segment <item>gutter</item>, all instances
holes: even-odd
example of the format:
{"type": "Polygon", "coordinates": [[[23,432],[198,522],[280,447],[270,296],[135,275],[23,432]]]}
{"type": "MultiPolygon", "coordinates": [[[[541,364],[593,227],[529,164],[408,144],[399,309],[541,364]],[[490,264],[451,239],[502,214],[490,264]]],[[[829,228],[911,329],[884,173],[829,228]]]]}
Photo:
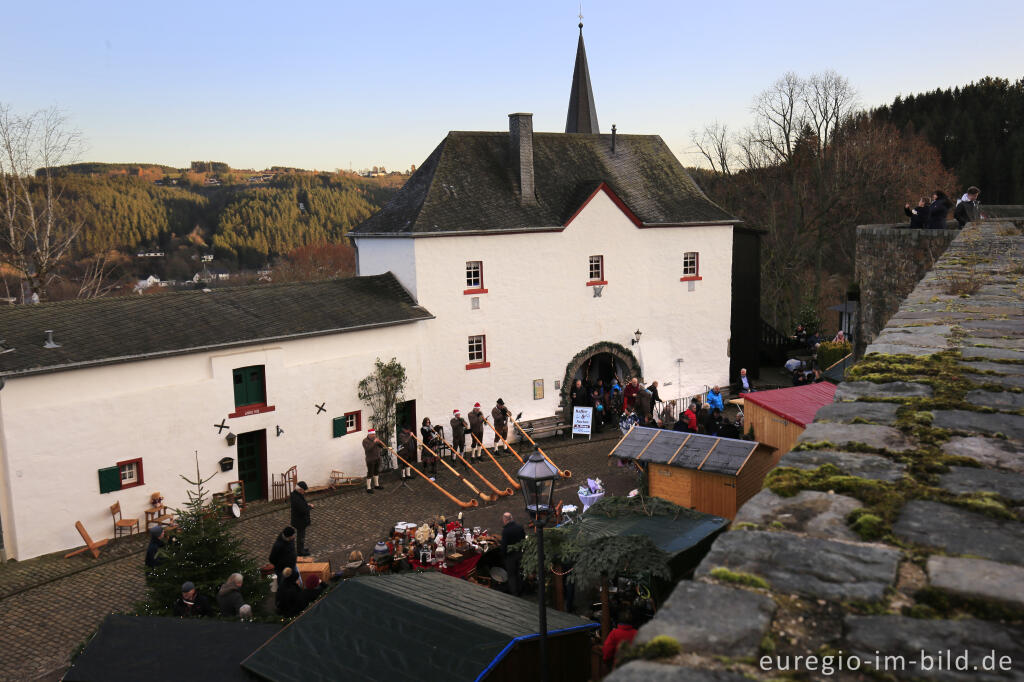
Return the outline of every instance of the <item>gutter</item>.
{"type": "MultiPolygon", "coordinates": [[[[475,679],[474,682],[479,682],[484,679],[505,656],[514,648],[517,643],[539,638],[540,633],[533,633],[516,637],[509,642],[485,668],[475,679]]],[[[567,633],[575,631],[596,629],[600,627],[600,623],[588,623],[583,625],[547,632],[548,636],[567,633]]]]}

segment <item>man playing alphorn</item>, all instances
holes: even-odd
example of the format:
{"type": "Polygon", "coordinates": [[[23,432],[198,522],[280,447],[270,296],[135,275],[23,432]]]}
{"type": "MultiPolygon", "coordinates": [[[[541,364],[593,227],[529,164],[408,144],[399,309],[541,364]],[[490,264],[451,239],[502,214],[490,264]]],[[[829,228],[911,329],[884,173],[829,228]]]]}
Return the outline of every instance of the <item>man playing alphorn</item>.
{"type": "Polygon", "coordinates": [[[468,416],[469,422],[469,426],[472,436],[474,436],[471,452],[471,459],[475,460],[482,459],[482,454],[483,428],[484,416],[478,401],[468,416]]]}
{"type": "MultiPolygon", "coordinates": [[[[450,423],[452,430],[452,444],[459,455],[463,455],[465,448],[465,433],[468,425],[458,409],[455,409],[450,423]]],[[[453,459],[455,459],[454,452],[453,459]]]]}
{"type": "Polygon", "coordinates": [[[504,450],[504,442],[507,441],[508,433],[508,420],[510,413],[504,404],[503,399],[498,398],[496,404],[491,411],[494,429],[496,433],[493,440],[496,452],[500,452],[504,450]]]}
{"type": "MultiPolygon", "coordinates": [[[[415,440],[412,436],[411,430],[407,427],[402,427],[401,431],[398,438],[399,446],[398,454],[407,462],[414,462],[416,459],[416,444],[415,440]]],[[[401,463],[401,480],[412,479],[412,472],[411,467],[401,463]]]]}
{"type": "Polygon", "coordinates": [[[367,470],[366,479],[366,492],[373,495],[374,489],[384,489],[379,483],[379,472],[381,457],[384,446],[382,442],[377,438],[375,429],[370,428],[362,442],[367,470]]]}

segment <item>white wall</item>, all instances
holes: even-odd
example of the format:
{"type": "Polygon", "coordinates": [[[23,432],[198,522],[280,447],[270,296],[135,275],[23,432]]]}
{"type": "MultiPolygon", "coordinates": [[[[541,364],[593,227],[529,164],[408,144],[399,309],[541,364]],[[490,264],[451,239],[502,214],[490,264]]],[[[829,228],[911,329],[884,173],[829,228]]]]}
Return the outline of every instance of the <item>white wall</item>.
{"type": "Polygon", "coordinates": [[[209,486],[212,491],[224,491],[227,482],[237,478],[237,461],[232,472],[220,472],[217,462],[223,457],[237,455],[214,426],[234,411],[232,368],[265,364],[267,399],[276,411],[226,420],[234,434],[267,429],[267,478],[297,464],[299,476],[314,486],[325,484],[332,468],[360,477],[366,472],[360,442],[368,425],[369,409],[356,399],[357,382],[370,373],[375,359],[396,357],[408,370],[410,395],[420,392],[419,323],[318,337],[214,353],[205,353],[12,379],[0,392],[0,417],[3,427],[3,482],[0,502],[8,556],[24,559],[82,544],[73,524],[80,519],[95,540],[113,535],[109,506],[119,500],[125,517],[143,518],[151,492],[161,490],[169,507],[185,503],[187,485],[178,475],[195,475],[195,451],[204,477],[216,473],[209,486]],[[142,456],[145,485],[100,495],[97,469],[142,456]],[[333,439],[332,418],[361,409],[363,431],[333,439]],[[318,415],[314,404],[326,402],[326,412],[318,415]],[[277,424],[285,431],[276,437],[277,424]]]}
{"type": "Polygon", "coordinates": [[[401,238],[359,238],[357,242],[358,252],[358,274],[362,276],[381,274],[391,271],[416,300],[417,297],[417,275],[413,240],[401,238]]]}
{"type": "MultiPolygon", "coordinates": [[[[417,417],[430,416],[435,423],[447,423],[455,406],[465,412],[478,400],[487,412],[499,396],[525,419],[553,415],[559,401],[553,382],[563,380],[567,363],[583,349],[599,341],[613,341],[632,349],[642,364],[645,381],[660,380],[663,399],[695,393],[707,385],[728,383],[727,346],[730,330],[732,226],[637,228],[605,193],[600,192],[562,232],[405,239],[415,245],[417,300],[437,318],[423,324],[429,354],[424,359],[422,379],[424,395],[418,396],[417,417]],[[483,260],[485,294],[479,294],[480,309],[471,310],[471,295],[465,295],[465,261],[483,260]],[[467,370],[467,338],[477,334],[486,334],[489,368],[467,370]],[[606,286],[598,299],[587,284],[589,255],[604,255],[606,286]],[[699,251],[701,282],[681,282],[683,252],[699,251]],[[544,379],[545,399],[533,400],[533,379],[544,379]],[[643,331],[640,344],[629,346],[635,329],[643,331]],[[680,387],[676,359],[683,358],[680,387]]],[[[366,253],[360,239],[360,259],[366,253]]]]}

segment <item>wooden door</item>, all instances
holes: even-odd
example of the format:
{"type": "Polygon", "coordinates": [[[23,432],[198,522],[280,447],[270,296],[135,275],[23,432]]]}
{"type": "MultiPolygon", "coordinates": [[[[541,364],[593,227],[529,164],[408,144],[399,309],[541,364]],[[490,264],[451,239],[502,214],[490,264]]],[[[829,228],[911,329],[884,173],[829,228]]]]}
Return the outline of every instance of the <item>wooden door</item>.
{"type": "Polygon", "coordinates": [[[266,446],[266,430],[260,430],[239,434],[237,441],[238,479],[243,481],[247,500],[266,499],[267,495],[266,446]]]}

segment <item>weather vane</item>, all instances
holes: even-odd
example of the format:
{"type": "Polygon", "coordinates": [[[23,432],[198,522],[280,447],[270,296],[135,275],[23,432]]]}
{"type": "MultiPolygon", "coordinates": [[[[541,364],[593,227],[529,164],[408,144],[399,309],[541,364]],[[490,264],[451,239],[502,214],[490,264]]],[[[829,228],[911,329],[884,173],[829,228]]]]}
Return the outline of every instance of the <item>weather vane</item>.
{"type": "Polygon", "coordinates": [[[580,2],[579,5],[579,12],[578,16],[580,21],[581,28],[582,26],[583,17],[582,10],[582,2],[580,2]]]}

